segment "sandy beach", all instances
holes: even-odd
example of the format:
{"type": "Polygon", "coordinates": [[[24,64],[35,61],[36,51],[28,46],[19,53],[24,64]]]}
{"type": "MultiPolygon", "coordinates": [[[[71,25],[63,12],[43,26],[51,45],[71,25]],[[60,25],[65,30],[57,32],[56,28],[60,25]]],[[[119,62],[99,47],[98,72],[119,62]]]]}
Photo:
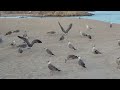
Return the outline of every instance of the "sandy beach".
{"type": "Polygon", "coordinates": [[[117,67],[116,60],[120,55],[120,47],[118,46],[117,39],[120,39],[120,25],[118,24],[113,24],[113,28],[110,28],[108,23],[103,22],[94,20],[71,18],[58,17],[54,18],[50,17],[52,18],[28,18],[30,19],[24,18],[13,19],[8,18],[6,19],[1,18],[0,21],[0,33],[2,34],[3,40],[4,42],[0,44],[0,78],[3,79],[120,79],[120,70],[115,67],[117,67]],[[17,48],[11,48],[10,43],[14,40],[19,44],[24,42],[17,37],[19,35],[21,36],[25,30],[27,31],[30,41],[31,41],[35,39],[39,39],[44,43],[40,44],[36,44],[31,48],[33,49],[25,50],[22,54],[18,53],[17,48]],[[65,59],[69,54],[74,54],[82,57],[83,58],[86,65],[87,69],[85,69],[81,68],[78,64],[78,60],[71,60],[66,63],[65,64],[65,59]],[[73,27],[65,38],[65,40],[60,42],[59,39],[63,33],[60,28],[58,24],[58,20],[64,27],[65,28],[67,28],[70,23],[73,23],[73,27]],[[47,63],[48,59],[51,63],[63,71],[62,72],[56,73],[55,72],[52,76],[50,73],[50,69],[49,71],[47,63]],[[103,54],[99,55],[95,55],[91,52],[93,44],[97,45],[96,46],[103,54]],[[92,35],[93,39],[91,40],[88,39],[80,36],[79,31],[82,31],[92,35]],[[68,48],[67,44],[69,40],[78,50],[74,51],[68,48]],[[43,47],[49,48],[56,56],[54,56],[50,57],[46,52],[43,47]],[[17,30],[18,28],[20,31],[19,33],[15,33],[8,36],[4,36],[5,33],[9,31],[17,30]],[[51,35],[45,34],[50,31],[55,31],[56,33],[55,35],[51,35]],[[87,24],[93,28],[92,30],[86,30],[86,24],[87,24]]]}

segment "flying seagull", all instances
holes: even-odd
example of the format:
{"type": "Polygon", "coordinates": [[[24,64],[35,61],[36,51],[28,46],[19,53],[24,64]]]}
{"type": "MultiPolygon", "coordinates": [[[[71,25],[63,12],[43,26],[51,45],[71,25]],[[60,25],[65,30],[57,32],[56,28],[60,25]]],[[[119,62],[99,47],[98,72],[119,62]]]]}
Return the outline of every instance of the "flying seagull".
{"type": "Polygon", "coordinates": [[[49,31],[51,32],[47,32],[47,34],[55,34],[57,32],[53,31],[49,31]]]}
{"type": "Polygon", "coordinates": [[[64,35],[62,35],[59,40],[60,41],[61,41],[65,39],[64,35]]]}
{"type": "Polygon", "coordinates": [[[73,59],[78,59],[78,56],[74,55],[68,55],[67,59],[65,59],[65,64],[68,60],[73,59]]]}
{"type": "Polygon", "coordinates": [[[6,35],[11,35],[12,33],[12,31],[10,31],[5,34],[6,35]]]}
{"type": "Polygon", "coordinates": [[[40,40],[36,39],[34,40],[30,43],[28,39],[20,36],[17,37],[23,40],[23,41],[27,43],[28,47],[32,47],[35,43],[42,43],[40,40]]]}
{"type": "Polygon", "coordinates": [[[49,55],[55,56],[55,54],[52,54],[54,53],[50,50],[46,48],[44,48],[49,55]]]}
{"type": "Polygon", "coordinates": [[[62,31],[66,34],[69,32],[72,27],[72,22],[67,29],[67,30],[64,29],[60,23],[59,21],[58,23],[62,31]]]}
{"type": "Polygon", "coordinates": [[[48,67],[51,71],[55,71],[60,72],[61,70],[57,68],[53,65],[52,65],[50,61],[48,61],[48,67]]]}
{"type": "Polygon", "coordinates": [[[28,46],[26,45],[28,44],[24,43],[17,46],[19,48],[26,48],[28,46]]]}
{"type": "Polygon", "coordinates": [[[92,52],[95,54],[103,54],[95,48],[95,44],[92,49],[92,52]]]}
{"type": "Polygon", "coordinates": [[[86,68],[85,64],[81,58],[82,57],[78,57],[78,61],[79,59],[78,64],[84,68],[86,68]]]}
{"type": "Polygon", "coordinates": [[[70,49],[77,50],[71,43],[72,42],[68,42],[68,46],[70,49]]]}

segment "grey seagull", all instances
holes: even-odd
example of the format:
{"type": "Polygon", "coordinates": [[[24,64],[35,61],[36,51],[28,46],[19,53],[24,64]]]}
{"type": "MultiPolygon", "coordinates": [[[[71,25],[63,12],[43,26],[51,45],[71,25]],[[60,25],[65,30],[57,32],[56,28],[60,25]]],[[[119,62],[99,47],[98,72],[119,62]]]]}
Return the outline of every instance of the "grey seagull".
{"type": "Polygon", "coordinates": [[[35,43],[41,43],[43,42],[37,39],[34,40],[30,43],[28,39],[20,36],[17,37],[23,40],[23,41],[27,43],[28,47],[32,47],[35,43]]]}
{"type": "Polygon", "coordinates": [[[62,31],[66,34],[69,32],[72,27],[72,22],[67,29],[67,30],[64,29],[60,23],[59,21],[58,23],[62,31]]]}
{"type": "Polygon", "coordinates": [[[53,65],[52,65],[50,61],[48,61],[48,67],[51,71],[55,71],[60,72],[61,70],[57,68],[53,65]]]}
{"type": "Polygon", "coordinates": [[[79,59],[78,64],[84,68],[86,68],[85,64],[81,58],[82,57],[78,57],[78,61],[79,59]]]}

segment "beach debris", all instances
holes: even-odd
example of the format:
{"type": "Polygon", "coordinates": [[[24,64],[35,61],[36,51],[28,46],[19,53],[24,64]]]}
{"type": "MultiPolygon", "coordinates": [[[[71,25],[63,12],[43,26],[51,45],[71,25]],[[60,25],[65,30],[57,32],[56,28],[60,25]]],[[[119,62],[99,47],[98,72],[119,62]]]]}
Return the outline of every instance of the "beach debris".
{"type": "Polygon", "coordinates": [[[17,37],[23,40],[23,41],[27,43],[28,47],[32,47],[35,43],[41,43],[43,42],[37,39],[34,40],[30,43],[28,39],[20,36],[17,37]]]}
{"type": "Polygon", "coordinates": [[[44,48],[49,55],[55,56],[55,54],[52,54],[54,53],[50,50],[46,48],[44,48]]]}
{"type": "Polygon", "coordinates": [[[103,54],[101,52],[96,49],[95,45],[93,45],[92,52],[95,54],[103,54]]]}
{"type": "Polygon", "coordinates": [[[69,60],[74,59],[78,59],[78,56],[74,55],[69,55],[68,55],[66,60],[65,58],[65,63],[69,60]]]}
{"type": "Polygon", "coordinates": [[[60,23],[59,21],[58,23],[62,31],[66,34],[69,32],[73,25],[72,22],[67,29],[67,30],[64,29],[60,23]]]}
{"type": "Polygon", "coordinates": [[[48,67],[50,71],[55,71],[60,72],[61,70],[57,68],[53,65],[52,65],[50,61],[48,61],[48,67]]]}
{"type": "Polygon", "coordinates": [[[68,46],[70,49],[77,50],[71,43],[72,42],[68,42],[68,46]]]}
{"type": "Polygon", "coordinates": [[[84,68],[86,68],[85,64],[79,55],[78,59],[78,61],[79,59],[78,64],[84,68]]]}

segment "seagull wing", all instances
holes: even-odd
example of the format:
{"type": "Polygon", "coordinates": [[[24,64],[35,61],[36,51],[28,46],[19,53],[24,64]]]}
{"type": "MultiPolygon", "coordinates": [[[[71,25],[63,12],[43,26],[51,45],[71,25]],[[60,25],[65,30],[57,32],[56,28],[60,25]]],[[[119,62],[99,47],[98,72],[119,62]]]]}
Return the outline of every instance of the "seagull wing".
{"type": "Polygon", "coordinates": [[[58,23],[61,29],[65,34],[66,32],[62,26],[61,25],[59,21],[58,23]]]}
{"type": "Polygon", "coordinates": [[[36,39],[34,40],[33,40],[31,44],[33,45],[35,43],[41,43],[43,42],[37,39],[36,39]]]}
{"type": "Polygon", "coordinates": [[[59,40],[59,41],[64,40],[64,36],[62,35],[59,40]]]}
{"type": "Polygon", "coordinates": [[[76,50],[74,46],[71,44],[69,44],[69,48],[76,50]]]}
{"type": "Polygon", "coordinates": [[[46,52],[51,55],[55,55],[51,52],[53,51],[51,51],[48,49],[47,48],[46,52]]]}
{"type": "Polygon", "coordinates": [[[79,66],[80,65],[85,68],[86,68],[85,63],[81,60],[79,60],[78,64],[79,62],[79,66]]]}
{"type": "Polygon", "coordinates": [[[48,67],[50,70],[55,71],[62,71],[60,70],[51,64],[49,64],[48,67]]]}
{"type": "Polygon", "coordinates": [[[28,46],[31,46],[30,41],[29,43],[28,39],[20,36],[17,37],[21,39],[25,42],[26,42],[28,46]]]}
{"type": "Polygon", "coordinates": [[[66,31],[66,33],[68,33],[72,27],[74,25],[71,23],[66,31]]]}

